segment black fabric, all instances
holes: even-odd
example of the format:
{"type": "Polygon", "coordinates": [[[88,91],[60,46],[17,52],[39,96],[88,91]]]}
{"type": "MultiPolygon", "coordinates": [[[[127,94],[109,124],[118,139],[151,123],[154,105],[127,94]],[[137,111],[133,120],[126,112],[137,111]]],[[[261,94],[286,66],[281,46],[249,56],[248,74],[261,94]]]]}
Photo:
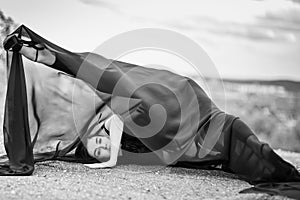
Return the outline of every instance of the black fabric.
{"type": "Polygon", "coordinates": [[[26,86],[23,66],[21,56],[18,52],[14,52],[9,70],[8,84],[7,91],[5,106],[5,110],[4,129],[3,129],[5,149],[7,153],[9,160],[9,165],[2,165],[0,169],[0,175],[31,175],[34,169],[34,164],[32,148],[31,144],[30,131],[28,121],[28,114],[26,90],[26,86]]]}
{"type": "Polygon", "coordinates": [[[287,196],[287,197],[299,200],[300,198],[300,186],[299,182],[282,182],[284,183],[279,182],[275,182],[273,183],[264,183],[256,184],[254,187],[246,189],[240,192],[241,193],[266,193],[272,195],[276,195],[287,196]]]}
{"type": "Polygon", "coordinates": [[[5,50],[10,50],[10,49],[16,52],[19,52],[21,49],[23,45],[22,44],[19,40],[16,35],[10,35],[12,36],[8,36],[3,43],[3,46],[5,50]]]}
{"type": "Polygon", "coordinates": [[[300,175],[296,168],[284,160],[271,149],[268,144],[261,143],[253,133],[251,129],[243,122],[237,118],[233,124],[232,129],[229,161],[223,165],[224,170],[236,174],[241,178],[255,186],[252,188],[241,191],[241,193],[251,193],[256,192],[267,193],[271,195],[279,195],[294,198],[300,198],[300,175]]]}
{"type": "Polygon", "coordinates": [[[265,182],[287,182],[300,181],[300,175],[296,168],[289,163],[285,161],[271,149],[269,145],[261,142],[258,139],[253,133],[251,129],[242,121],[238,119],[233,123],[231,137],[230,153],[229,160],[226,166],[234,173],[237,174],[245,180],[253,184],[265,182]]]}

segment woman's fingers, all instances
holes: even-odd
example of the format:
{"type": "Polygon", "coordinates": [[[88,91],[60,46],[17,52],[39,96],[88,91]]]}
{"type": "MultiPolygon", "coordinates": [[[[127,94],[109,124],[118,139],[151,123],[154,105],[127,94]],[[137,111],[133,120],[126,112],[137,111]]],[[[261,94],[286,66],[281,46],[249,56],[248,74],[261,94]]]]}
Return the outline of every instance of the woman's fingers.
{"type": "Polygon", "coordinates": [[[102,164],[101,163],[98,163],[94,164],[85,164],[83,165],[89,168],[95,169],[100,168],[104,168],[102,164]]]}
{"type": "Polygon", "coordinates": [[[103,163],[99,163],[89,164],[85,164],[83,165],[89,168],[95,169],[102,168],[110,168],[115,166],[116,164],[109,162],[105,162],[103,163]]]}

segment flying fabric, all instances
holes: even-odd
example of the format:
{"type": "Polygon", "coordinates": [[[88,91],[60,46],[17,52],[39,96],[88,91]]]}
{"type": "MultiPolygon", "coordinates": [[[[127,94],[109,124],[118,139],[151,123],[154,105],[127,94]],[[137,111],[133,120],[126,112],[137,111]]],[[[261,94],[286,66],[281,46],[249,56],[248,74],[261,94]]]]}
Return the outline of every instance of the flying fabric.
{"type": "MultiPolygon", "coordinates": [[[[123,120],[125,125],[122,147],[130,156],[142,155],[145,159],[155,156],[164,164],[192,167],[222,164],[222,169],[239,175],[245,180],[253,184],[276,182],[300,182],[299,172],[291,165],[280,158],[266,145],[259,142],[250,130],[239,134],[239,130],[245,129],[242,124],[235,132],[232,124],[237,124],[238,119],[219,110],[202,89],[192,80],[164,70],[152,69],[108,59],[92,53],[76,53],[68,51],[44,39],[23,25],[13,33],[30,38],[34,42],[45,45],[56,57],[55,63],[47,67],[38,65],[46,71],[47,76],[33,74],[34,70],[25,78],[23,62],[19,53],[13,52],[12,61],[8,63],[8,87],[5,106],[4,132],[5,147],[9,162],[1,166],[1,175],[29,175],[33,173],[35,161],[50,159],[68,159],[67,154],[75,150],[78,156],[84,149],[81,141],[90,134],[93,130],[113,113],[119,114],[123,120]],[[137,144],[145,150],[132,150],[131,145],[137,144]],[[76,87],[70,96],[69,92],[72,86],[76,87]],[[255,170],[249,166],[258,166],[255,170]],[[31,75],[34,79],[28,80],[31,75]],[[56,70],[49,71],[51,67],[56,70]]],[[[79,156],[69,160],[80,162],[79,156]]]]}

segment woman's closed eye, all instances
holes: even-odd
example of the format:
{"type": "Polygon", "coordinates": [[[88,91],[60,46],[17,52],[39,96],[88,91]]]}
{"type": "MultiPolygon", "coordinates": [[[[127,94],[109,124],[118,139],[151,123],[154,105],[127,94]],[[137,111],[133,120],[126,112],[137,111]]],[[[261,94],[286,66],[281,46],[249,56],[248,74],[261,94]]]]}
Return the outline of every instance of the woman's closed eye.
{"type": "Polygon", "coordinates": [[[100,157],[101,153],[101,148],[99,147],[100,148],[96,148],[94,152],[94,156],[96,157],[100,157]]]}
{"type": "Polygon", "coordinates": [[[101,137],[96,137],[96,142],[95,140],[96,144],[101,144],[101,137]]]}

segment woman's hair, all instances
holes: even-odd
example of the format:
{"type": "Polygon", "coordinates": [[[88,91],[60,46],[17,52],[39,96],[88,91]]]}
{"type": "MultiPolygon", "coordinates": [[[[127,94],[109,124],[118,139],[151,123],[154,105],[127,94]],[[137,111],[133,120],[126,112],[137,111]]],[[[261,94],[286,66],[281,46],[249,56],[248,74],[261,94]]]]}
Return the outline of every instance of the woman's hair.
{"type": "Polygon", "coordinates": [[[100,161],[93,157],[89,155],[88,151],[87,151],[86,147],[83,143],[82,140],[78,145],[75,151],[75,156],[78,160],[79,162],[84,163],[91,163],[100,162],[100,161]]]}

